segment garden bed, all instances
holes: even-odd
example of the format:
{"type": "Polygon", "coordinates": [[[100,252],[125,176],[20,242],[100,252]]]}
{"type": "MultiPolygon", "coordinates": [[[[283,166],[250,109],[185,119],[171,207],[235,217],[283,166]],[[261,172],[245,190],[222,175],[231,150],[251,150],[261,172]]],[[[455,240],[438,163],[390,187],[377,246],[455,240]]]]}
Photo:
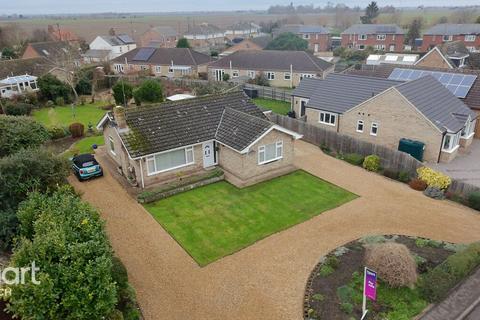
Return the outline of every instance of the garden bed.
{"type": "MultiPolygon", "coordinates": [[[[429,270],[433,269],[458,250],[465,247],[461,245],[403,236],[373,236],[351,242],[329,254],[314,268],[307,283],[304,304],[304,319],[361,319],[363,281],[364,261],[367,246],[390,241],[406,245],[417,263],[417,270],[420,277],[429,270]]],[[[429,303],[422,295],[417,287],[403,287],[394,289],[383,283],[380,279],[378,283],[377,296],[377,302],[368,301],[367,308],[369,312],[366,319],[387,319],[391,320],[410,319],[423,311],[429,303]]]]}

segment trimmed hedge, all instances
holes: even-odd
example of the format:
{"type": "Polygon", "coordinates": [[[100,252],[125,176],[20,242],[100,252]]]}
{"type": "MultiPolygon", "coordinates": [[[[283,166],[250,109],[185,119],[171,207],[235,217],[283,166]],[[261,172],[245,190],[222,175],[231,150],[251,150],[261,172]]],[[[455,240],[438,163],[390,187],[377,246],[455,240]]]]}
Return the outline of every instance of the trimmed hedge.
{"type": "Polygon", "coordinates": [[[8,103],[4,108],[4,109],[6,115],[19,116],[26,116],[30,115],[32,110],[34,107],[33,105],[25,103],[8,103]]]}
{"type": "Polygon", "coordinates": [[[451,289],[470,274],[475,269],[480,265],[480,243],[478,242],[470,245],[464,250],[456,253],[447,258],[444,262],[439,265],[422,276],[418,284],[420,291],[426,300],[432,302],[436,302],[440,301],[446,297],[451,289]]]}

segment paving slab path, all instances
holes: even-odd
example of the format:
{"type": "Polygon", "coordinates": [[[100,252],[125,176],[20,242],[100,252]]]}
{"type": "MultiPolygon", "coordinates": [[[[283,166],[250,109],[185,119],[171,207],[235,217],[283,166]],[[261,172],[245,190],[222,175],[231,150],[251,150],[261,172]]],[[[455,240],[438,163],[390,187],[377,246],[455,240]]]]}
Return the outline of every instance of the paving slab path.
{"type": "Polygon", "coordinates": [[[303,298],[306,281],[311,271],[321,257],[337,247],[366,235],[383,234],[395,234],[412,235],[446,241],[468,243],[480,239],[480,215],[474,211],[449,201],[437,201],[429,198],[405,185],[374,174],[323,154],[319,148],[301,141],[296,144],[296,166],[361,196],[344,205],[260,241],[240,251],[201,268],[137,202],[131,198],[115,179],[107,172],[103,178],[81,183],[72,178],[71,182],[86,201],[98,208],[106,222],[107,232],[115,250],[127,267],[131,281],[137,291],[139,302],[146,319],[184,320],[189,319],[201,320],[232,319],[236,320],[301,319],[303,298]]]}

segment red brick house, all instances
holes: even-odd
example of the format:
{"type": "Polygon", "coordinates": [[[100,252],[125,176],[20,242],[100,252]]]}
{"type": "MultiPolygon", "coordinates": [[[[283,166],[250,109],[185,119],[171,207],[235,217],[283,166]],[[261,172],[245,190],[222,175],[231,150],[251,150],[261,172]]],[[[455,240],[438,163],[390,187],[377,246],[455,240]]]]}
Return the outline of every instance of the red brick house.
{"type": "Polygon", "coordinates": [[[144,33],[140,37],[140,46],[143,47],[168,48],[175,48],[178,40],[180,36],[178,32],[173,28],[169,26],[157,26],[151,28],[144,33]]]}
{"type": "Polygon", "coordinates": [[[331,50],[330,30],[324,27],[315,25],[285,25],[275,31],[273,35],[277,36],[282,33],[286,33],[288,32],[293,33],[305,40],[307,40],[309,45],[309,49],[315,53],[318,52],[322,52],[331,50]]]}
{"type": "Polygon", "coordinates": [[[341,33],[341,47],[359,50],[363,50],[370,46],[377,50],[392,52],[402,52],[404,49],[404,45],[405,31],[396,25],[390,24],[358,24],[352,26],[341,33]]]}
{"type": "Polygon", "coordinates": [[[438,24],[427,30],[423,35],[423,43],[421,49],[423,51],[428,51],[436,46],[446,42],[457,41],[463,42],[469,51],[472,52],[480,51],[480,24],[438,24]]]}

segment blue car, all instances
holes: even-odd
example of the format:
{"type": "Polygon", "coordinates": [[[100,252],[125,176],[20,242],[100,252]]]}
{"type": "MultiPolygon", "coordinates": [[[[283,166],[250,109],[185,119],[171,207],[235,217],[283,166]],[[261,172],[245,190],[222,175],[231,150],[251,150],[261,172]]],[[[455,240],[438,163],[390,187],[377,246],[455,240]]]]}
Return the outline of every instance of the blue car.
{"type": "Polygon", "coordinates": [[[83,154],[72,157],[72,168],[75,174],[79,181],[83,181],[91,178],[103,176],[103,171],[101,167],[92,154],[83,154]]]}

